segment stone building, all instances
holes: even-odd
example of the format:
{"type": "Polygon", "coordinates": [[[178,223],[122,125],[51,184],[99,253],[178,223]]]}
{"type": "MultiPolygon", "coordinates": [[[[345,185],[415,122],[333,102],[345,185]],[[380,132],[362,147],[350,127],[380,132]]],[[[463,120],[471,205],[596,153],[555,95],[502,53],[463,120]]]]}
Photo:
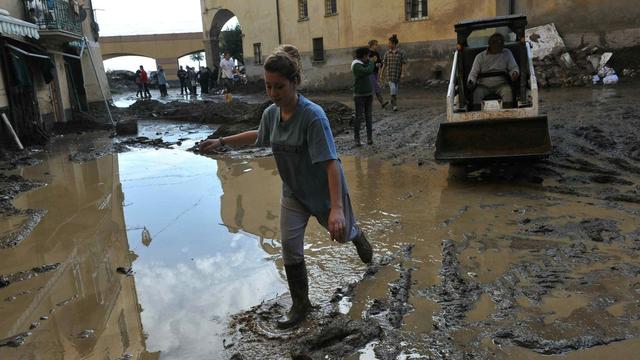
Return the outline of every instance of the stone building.
{"type": "Polygon", "coordinates": [[[282,42],[296,45],[302,52],[306,78],[305,86],[312,88],[332,88],[349,86],[351,82],[349,70],[354,48],[366,45],[369,40],[377,39],[383,46],[392,34],[397,34],[409,60],[407,74],[409,79],[420,80],[437,77],[447,77],[455,41],[453,25],[461,20],[481,18],[519,13],[528,16],[530,24],[537,25],[555,22],[562,35],[566,35],[570,46],[586,41],[603,45],[619,45],[640,44],[637,21],[640,11],[631,0],[608,2],[593,0],[548,1],[518,0],[389,0],[381,1],[359,0],[201,0],[205,47],[210,67],[219,56],[217,46],[222,27],[232,16],[237,16],[243,31],[243,52],[249,77],[258,78],[261,72],[261,64],[272,49],[282,42]]]}
{"type": "Polygon", "coordinates": [[[315,88],[348,86],[351,82],[350,67],[354,48],[366,45],[369,40],[377,39],[383,46],[392,34],[397,34],[403,50],[407,53],[410,63],[407,70],[409,76],[418,79],[442,76],[453,46],[453,24],[460,19],[492,16],[496,14],[496,0],[475,0],[475,7],[463,6],[464,2],[443,0],[420,0],[412,1],[402,0],[373,2],[366,0],[292,0],[264,1],[202,0],[203,21],[207,59],[217,59],[216,46],[221,28],[230,17],[237,16],[243,31],[243,44],[245,63],[249,76],[260,76],[262,60],[280,43],[288,43],[296,45],[302,53],[305,73],[305,86],[315,88]]]}
{"type": "MultiPolygon", "coordinates": [[[[6,114],[19,139],[26,144],[43,142],[55,125],[76,119],[77,114],[88,111],[93,106],[104,106],[104,100],[111,97],[103,66],[98,36],[99,28],[94,19],[91,0],[0,0],[0,112],[6,114]]],[[[7,126],[3,124],[0,138],[5,146],[15,141],[8,134],[7,126]]]]}

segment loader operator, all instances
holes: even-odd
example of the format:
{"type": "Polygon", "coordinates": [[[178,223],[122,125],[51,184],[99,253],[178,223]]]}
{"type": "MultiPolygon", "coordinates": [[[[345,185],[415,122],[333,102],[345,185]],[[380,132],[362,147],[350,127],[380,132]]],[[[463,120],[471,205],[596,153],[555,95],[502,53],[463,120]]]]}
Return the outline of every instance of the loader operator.
{"type": "Polygon", "coordinates": [[[480,110],[482,101],[486,97],[490,95],[496,94],[502,98],[503,108],[509,108],[513,107],[513,96],[511,87],[508,80],[508,76],[512,81],[516,81],[520,75],[519,68],[511,51],[504,48],[505,38],[501,33],[496,33],[489,38],[488,49],[478,54],[474,60],[473,65],[468,78],[468,85],[470,89],[474,89],[473,98],[473,106],[474,110],[480,110]]]}

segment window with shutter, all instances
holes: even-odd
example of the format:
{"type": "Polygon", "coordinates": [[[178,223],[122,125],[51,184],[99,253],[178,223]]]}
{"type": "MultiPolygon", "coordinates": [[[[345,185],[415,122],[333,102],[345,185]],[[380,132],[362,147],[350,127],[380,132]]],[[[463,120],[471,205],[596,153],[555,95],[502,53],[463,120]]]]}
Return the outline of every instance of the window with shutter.
{"type": "Polygon", "coordinates": [[[307,0],[298,0],[298,10],[299,20],[304,20],[308,19],[308,7],[307,0]]]}
{"type": "Polygon", "coordinates": [[[325,0],[325,14],[328,15],[333,15],[337,14],[337,0],[325,0]]]}
{"type": "Polygon", "coordinates": [[[424,19],[428,17],[428,0],[405,0],[405,15],[407,20],[415,20],[424,19]]]}
{"type": "Polygon", "coordinates": [[[262,64],[261,45],[261,43],[254,43],[253,48],[254,46],[254,58],[255,64],[262,64]]]}

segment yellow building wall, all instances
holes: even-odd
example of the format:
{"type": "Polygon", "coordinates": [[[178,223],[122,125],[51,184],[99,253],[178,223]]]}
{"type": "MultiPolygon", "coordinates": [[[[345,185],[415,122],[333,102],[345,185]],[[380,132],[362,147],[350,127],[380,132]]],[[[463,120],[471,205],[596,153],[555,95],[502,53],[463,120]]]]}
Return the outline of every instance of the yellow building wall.
{"type": "Polygon", "coordinates": [[[264,60],[269,53],[279,45],[278,40],[278,33],[276,17],[276,0],[251,0],[247,1],[229,0],[201,0],[201,4],[203,17],[203,29],[205,45],[205,50],[207,54],[207,62],[210,67],[215,63],[219,63],[212,54],[210,34],[215,16],[219,10],[224,9],[231,11],[238,18],[243,34],[243,51],[247,68],[247,74],[254,75],[262,75],[261,65],[257,64],[254,57],[253,43],[260,43],[264,60]]]}
{"type": "MultiPolygon", "coordinates": [[[[339,0],[337,15],[325,16],[325,2],[321,0],[308,0],[309,20],[298,21],[298,0],[280,0],[280,17],[282,42],[296,45],[303,52],[312,51],[312,38],[324,36],[324,45],[326,50],[356,47],[364,45],[370,40],[376,38],[383,43],[393,34],[397,34],[401,41],[407,43],[449,39],[455,39],[453,25],[460,20],[496,16],[496,0],[474,0],[472,7],[466,1],[428,0],[429,17],[425,19],[410,21],[405,20],[404,1],[382,1],[373,3],[369,0],[339,0]]],[[[275,0],[252,0],[246,1],[224,0],[203,0],[203,30],[208,34],[216,12],[221,9],[228,9],[238,17],[244,35],[243,46],[245,57],[251,57],[253,53],[253,43],[259,42],[263,43],[263,53],[266,54],[277,45],[276,7],[275,0]]]]}
{"type": "Polygon", "coordinates": [[[62,102],[62,108],[65,110],[71,109],[71,103],[69,89],[68,80],[65,68],[64,64],[65,64],[64,56],[55,54],[54,57],[54,61],[56,68],[57,79],[59,85],[60,95],[62,102]]]}
{"type": "Polygon", "coordinates": [[[281,0],[281,19],[284,40],[295,45],[303,52],[312,52],[312,38],[323,37],[325,50],[365,46],[370,39],[378,39],[383,45],[392,34],[397,34],[402,44],[438,40],[455,39],[453,25],[462,20],[496,16],[496,0],[474,0],[471,7],[465,1],[428,0],[428,18],[419,20],[406,21],[405,16],[404,1],[381,1],[373,3],[368,0],[345,0],[337,2],[338,10],[337,15],[325,16],[324,0],[308,0],[309,20],[298,21],[298,0],[281,0]]]}
{"type": "MultiPolygon", "coordinates": [[[[110,89],[103,64],[102,57],[101,46],[98,39],[94,37],[91,27],[91,23],[93,16],[89,10],[89,15],[86,20],[82,23],[82,31],[87,40],[87,47],[81,61],[82,65],[85,88],[88,103],[99,102],[104,101],[104,96],[108,100],[112,99],[110,89]],[[88,55],[87,50],[90,50],[91,55],[95,64],[95,72],[88,55]]],[[[92,0],[83,0],[85,7],[93,8],[92,0]]]]}
{"type": "MultiPolygon", "coordinates": [[[[454,24],[462,20],[496,16],[497,0],[474,0],[471,7],[467,1],[428,0],[428,18],[409,21],[405,19],[405,2],[401,0],[386,1],[356,0],[337,0],[337,15],[325,15],[325,0],[308,0],[308,20],[298,19],[298,0],[279,0],[281,41],[295,45],[302,52],[305,77],[303,85],[312,88],[342,87],[351,83],[350,64],[352,60],[352,51],[357,47],[366,46],[369,40],[376,39],[384,46],[391,34],[397,34],[401,44],[409,59],[407,74],[412,79],[428,78],[434,73],[434,69],[448,66],[455,43],[454,24]],[[319,63],[312,62],[313,38],[323,37],[325,60],[319,63]]],[[[253,43],[262,43],[263,59],[277,44],[278,37],[276,0],[251,0],[245,1],[223,0],[202,0],[203,14],[203,29],[208,37],[217,13],[226,9],[237,15],[243,32],[243,47],[248,76],[257,79],[262,75],[262,68],[253,60],[253,43]]]]}
{"type": "Polygon", "coordinates": [[[112,98],[103,63],[100,45],[98,42],[92,41],[88,41],[86,46],[85,53],[81,61],[85,88],[88,103],[100,102],[104,101],[103,94],[108,100],[112,98]],[[89,55],[92,57],[95,70],[93,66],[89,55]]]}
{"type": "MultiPolygon", "coordinates": [[[[168,34],[106,37],[101,39],[101,47],[103,55],[102,59],[108,59],[119,56],[128,55],[133,55],[149,57],[155,59],[157,64],[164,68],[168,80],[177,80],[178,60],[181,57],[204,49],[203,38],[202,33],[185,33],[181,34],[168,34]]],[[[138,68],[133,68],[128,70],[134,71],[138,68]]]]}

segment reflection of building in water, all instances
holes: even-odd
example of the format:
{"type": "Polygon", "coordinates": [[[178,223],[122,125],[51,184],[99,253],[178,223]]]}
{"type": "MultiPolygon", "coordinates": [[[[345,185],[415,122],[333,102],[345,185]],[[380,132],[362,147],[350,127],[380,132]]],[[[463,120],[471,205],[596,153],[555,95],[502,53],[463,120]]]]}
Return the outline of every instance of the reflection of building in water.
{"type": "Polygon", "coordinates": [[[227,159],[218,160],[218,176],[221,182],[223,193],[221,197],[221,217],[225,226],[232,232],[244,231],[265,239],[277,239],[279,231],[279,220],[281,185],[281,181],[278,175],[274,160],[270,158],[254,160],[249,163],[242,161],[227,159]]]}
{"type": "MultiPolygon", "coordinates": [[[[218,160],[218,173],[224,193],[221,199],[221,208],[222,220],[231,232],[244,231],[266,239],[277,239],[279,235],[279,220],[281,183],[273,158],[266,158],[249,162],[229,159],[218,160]]],[[[397,193],[418,184],[432,184],[434,189],[442,189],[446,182],[446,167],[433,171],[439,175],[426,178],[423,173],[415,171],[405,171],[398,175],[398,168],[381,161],[356,157],[345,157],[342,162],[349,187],[352,203],[357,216],[371,216],[372,211],[388,208],[387,199],[397,198],[397,193]]],[[[419,216],[432,218],[440,201],[440,191],[429,191],[428,205],[419,216]]],[[[312,225],[316,222],[311,220],[312,225]]]]}
{"type": "Polygon", "coordinates": [[[17,207],[46,208],[49,212],[28,239],[14,249],[0,251],[1,262],[0,273],[4,274],[27,270],[45,264],[62,263],[58,269],[0,290],[0,299],[15,297],[14,301],[3,301],[0,307],[0,339],[29,330],[32,323],[44,315],[48,316],[33,332],[24,345],[18,348],[0,348],[0,358],[33,357],[44,356],[48,359],[75,359],[79,358],[116,359],[129,352],[136,359],[159,359],[159,353],[151,354],[145,352],[145,340],[140,315],[141,310],[136,293],[134,278],[116,273],[117,267],[129,267],[135,256],[130,252],[126,235],[123,208],[123,195],[119,178],[117,156],[109,156],[83,164],[72,163],[64,156],[58,156],[38,166],[24,170],[26,178],[50,174],[49,186],[27,194],[16,201],[17,207]],[[94,333],[84,340],[79,334],[91,329],[94,333]]]}

